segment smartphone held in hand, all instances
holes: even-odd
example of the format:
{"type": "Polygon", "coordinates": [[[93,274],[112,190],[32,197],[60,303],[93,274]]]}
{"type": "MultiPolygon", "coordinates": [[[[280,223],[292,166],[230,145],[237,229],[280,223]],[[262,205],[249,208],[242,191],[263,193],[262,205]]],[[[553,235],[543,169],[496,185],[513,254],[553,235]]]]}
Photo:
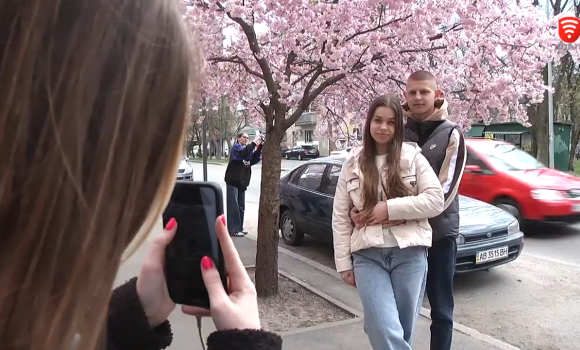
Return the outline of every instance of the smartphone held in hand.
{"type": "Polygon", "coordinates": [[[208,293],[203,281],[201,271],[201,260],[205,255],[211,258],[219,272],[224,286],[227,291],[227,280],[225,264],[219,241],[216,233],[215,224],[216,218],[224,213],[223,202],[223,195],[219,185],[208,182],[193,182],[177,181],[169,203],[163,214],[163,221],[164,227],[172,217],[177,221],[177,231],[173,240],[166,248],[166,260],[165,271],[169,295],[176,304],[195,306],[208,309],[210,306],[208,293]]]}

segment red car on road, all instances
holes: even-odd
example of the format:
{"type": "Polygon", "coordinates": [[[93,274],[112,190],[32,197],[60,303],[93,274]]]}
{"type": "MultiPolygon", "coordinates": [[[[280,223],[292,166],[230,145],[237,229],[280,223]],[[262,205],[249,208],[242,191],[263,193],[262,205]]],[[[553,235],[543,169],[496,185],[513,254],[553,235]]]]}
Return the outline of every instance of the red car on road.
{"type": "Polygon", "coordinates": [[[467,153],[467,159],[464,173],[459,189],[460,194],[495,205],[511,213],[521,222],[530,221],[539,221],[553,223],[575,223],[580,222],[580,179],[567,173],[546,167],[532,156],[514,145],[504,141],[481,139],[466,139],[467,153]]]}

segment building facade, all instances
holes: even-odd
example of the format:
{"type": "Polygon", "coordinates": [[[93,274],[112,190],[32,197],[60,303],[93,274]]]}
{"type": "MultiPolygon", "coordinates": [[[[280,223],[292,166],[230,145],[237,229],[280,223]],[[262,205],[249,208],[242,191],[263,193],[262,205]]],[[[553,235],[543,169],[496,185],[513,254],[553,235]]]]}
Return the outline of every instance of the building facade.
{"type": "Polygon", "coordinates": [[[308,110],[302,114],[295,124],[290,127],[286,132],[285,139],[281,147],[292,147],[306,144],[315,146],[319,151],[322,156],[327,156],[332,151],[350,146],[352,146],[354,140],[360,139],[360,129],[354,121],[354,116],[351,112],[343,119],[344,123],[339,124],[330,120],[321,120],[314,111],[308,110]],[[324,130],[324,132],[319,131],[324,130]]]}

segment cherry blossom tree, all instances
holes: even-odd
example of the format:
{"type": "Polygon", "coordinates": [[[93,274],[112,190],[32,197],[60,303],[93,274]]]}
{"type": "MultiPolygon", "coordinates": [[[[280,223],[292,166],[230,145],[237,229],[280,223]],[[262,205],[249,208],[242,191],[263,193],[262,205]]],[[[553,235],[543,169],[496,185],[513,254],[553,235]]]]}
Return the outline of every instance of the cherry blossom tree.
{"type": "Polygon", "coordinates": [[[470,119],[489,120],[492,108],[501,120],[512,117],[525,124],[527,104],[541,102],[545,88],[540,71],[550,57],[556,56],[555,47],[558,42],[556,29],[543,21],[541,9],[526,0],[429,0],[425,1],[403,0],[188,0],[187,24],[198,32],[206,49],[207,73],[204,89],[206,93],[224,94],[253,106],[256,117],[264,119],[268,141],[264,144],[256,266],[256,285],[259,296],[277,295],[278,285],[277,245],[278,240],[280,156],[278,148],[285,132],[313,103],[319,111],[325,108],[336,115],[364,110],[371,99],[384,92],[401,93],[409,74],[418,69],[426,69],[435,74],[452,107],[454,120],[467,128],[470,119]]]}
{"type": "MultiPolygon", "coordinates": [[[[580,47],[576,44],[566,44],[559,41],[553,44],[557,46],[557,53],[554,57],[553,63],[554,73],[552,84],[554,93],[553,98],[555,115],[554,121],[558,120],[563,121],[558,112],[566,111],[570,112],[572,106],[569,93],[570,87],[569,80],[571,74],[577,69],[580,56],[580,47]]],[[[531,126],[532,155],[545,164],[548,164],[549,156],[548,113],[548,100],[546,91],[543,101],[527,105],[527,113],[531,126]]],[[[550,26],[557,29],[557,23],[559,18],[569,16],[578,17],[580,13],[580,2],[576,0],[569,1],[565,0],[544,1],[534,0],[533,5],[542,5],[549,10],[550,16],[554,16],[550,19],[550,26]]],[[[573,125],[572,136],[572,149],[575,149],[578,139],[580,129],[573,125]]],[[[541,71],[544,81],[548,82],[548,68],[546,64],[541,71]]]]}

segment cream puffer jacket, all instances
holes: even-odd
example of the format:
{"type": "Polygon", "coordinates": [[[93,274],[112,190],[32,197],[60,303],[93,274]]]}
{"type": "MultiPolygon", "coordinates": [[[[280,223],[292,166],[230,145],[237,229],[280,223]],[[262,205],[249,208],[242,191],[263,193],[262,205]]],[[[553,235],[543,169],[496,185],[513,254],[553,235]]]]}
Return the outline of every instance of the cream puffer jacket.
{"type": "MultiPolygon", "coordinates": [[[[412,196],[387,199],[388,214],[389,220],[406,220],[405,224],[391,227],[391,231],[401,249],[412,246],[423,246],[430,247],[432,242],[432,232],[428,219],[437,216],[443,211],[444,201],[444,194],[438,178],[416,143],[404,142],[402,148],[400,166],[401,177],[413,194],[412,196]]],[[[359,230],[354,225],[350,217],[349,213],[353,206],[362,209],[362,189],[363,175],[360,170],[358,160],[362,148],[357,148],[352,151],[343,165],[339,178],[334,198],[332,224],[334,243],[335,260],[337,271],[341,272],[353,269],[351,254],[356,251],[382,245],[384,242],[382,225],[368,226],[359,230]]],[[[386,170],[381,175],[384,182],[386,178],[386,170]]],[[[385,192],[382,197],[386,198],[385,192]]]]}

